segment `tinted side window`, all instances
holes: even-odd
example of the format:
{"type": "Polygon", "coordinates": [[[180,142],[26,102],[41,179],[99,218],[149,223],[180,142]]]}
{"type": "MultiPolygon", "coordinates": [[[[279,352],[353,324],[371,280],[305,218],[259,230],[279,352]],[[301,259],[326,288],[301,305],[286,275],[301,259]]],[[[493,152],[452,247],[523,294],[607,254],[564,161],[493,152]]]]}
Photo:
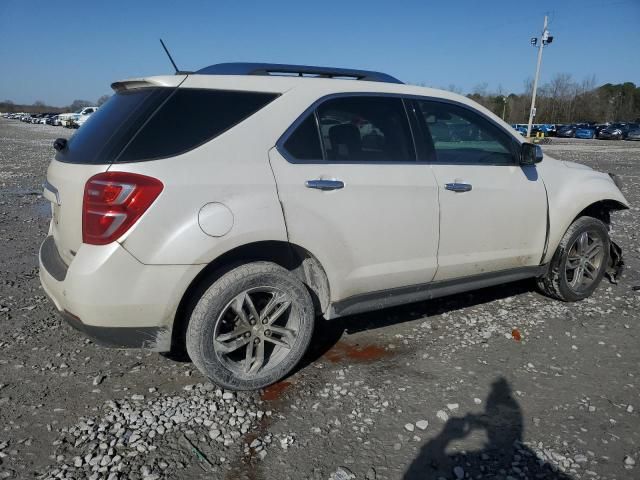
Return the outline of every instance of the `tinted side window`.
{"type": "Polygon", "coordinates": [[[415,154],[410,130],[405,110],[401,98],[355,96],[331,99],[321,104],[317,110],[325,157],[328,161],[349,162],[385,161],[415,161],[415,154]]]}
{"type": "Polygon", "coordinates": [[[486,164],[514,164],[514,140],[505,132],[480,115],[466,108],[442,102],[417,100],[419,114],[423,117],[426,128],[426,143],[435,150],[435,161],[442,163],[486,164]]]}
{"type": "Polygon", "coordinates": [[[178,155],[196,147],[210,140],[236,125],[259,110],[278,96],[270,93],[190,89],[178,89],[143,127],[125,149],[116,161],[125,162],[156,159],[178,155]]]}
{"type": "Polygon", "coordinates": [[[284,147],[290,155],[299,160],[322,160],[322,154],[319,135],[316,126],[315,116],[311,113],[304,121],[300,123],[284,144],[284,147]]]}
{"type": "Polygon", "coordinates": [[[56,159],[63,162],[85,164],[106,164],[111,163],[144,122],[169,96],[174,90],[167,88],[146,88],[116,93],[99,109],[92,115],[91,122],[88,122],[70,138],[66,149],[56,154],[56,159]]]}

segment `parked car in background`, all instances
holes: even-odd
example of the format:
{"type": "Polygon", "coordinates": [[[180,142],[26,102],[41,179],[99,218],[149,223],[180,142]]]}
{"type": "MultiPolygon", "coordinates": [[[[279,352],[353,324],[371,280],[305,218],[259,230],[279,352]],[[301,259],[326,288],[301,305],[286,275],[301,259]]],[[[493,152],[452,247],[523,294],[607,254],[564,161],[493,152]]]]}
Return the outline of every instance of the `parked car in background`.
{"type": "Polygon", "coordinates": [[[586,125],[582,125],[580,126],[576,126],[575,135],[574,133],[575,138],[586,139],[591,139],[595,138],[595,127],[590,126],[586,125]]]}
{"type": "Polygon", "coordinates": [[[603,129],[607,128],[610,124],[611,123],[607,122],[602,124],[598,124],[595,126],[595,130],[596,138],[597,138],[599,134],[603,129]]]}
{"type": "Polygon", "coordinates": [[[576,129],[576,125],[564,125],[557,129],[557,137],[564,138],[573,138],[575,135],[576,129]]]}
{"type": "Polygon", "coordinates": [[[76,118],[72,119],[72,128],[80,128],[91,116],[95,111],[90,111],[86,113],[81,115],[80,115],[76,118]]]}
{"type": "Polygon", "coordinates": [[[67,126],[67,122],[77,113],[73,112],[64,112],[66,113],[62,113],[58,114],[58,121],[60,126],[67,126]]]}
{"type": "Polygon", "coordinates": [[[94,113],[99,108],[94,106],[86,107],[80,109],[75,112],[71,113],[65,113],[59,115],[62,126],[70,128],[76,128],[71,123],[75,121],[81,117],[79,116],[88,115],[94,113]]]}
{"type": "Polygon", "coordinates": [[[407,85],[384,73],[306,66],[257,64],[219,64],[191,73],[114,82],[115,93],[70,140],[57,139],[44,184],[44,196],[52,205],[52,220],[39,254],[39,274],[44,289],[70,325],[111,346],[144,347],[160,352],[185,346],[194,365],[219,386],[236,389],[261,389],[292,372],[309,347],[317,318],[326,320],[527,278],[535,279],[543,293],[566,302],[590,297],[608,269],[617,266],[619,250],[609,237],[610,212],[629,208],[615,177],[576,163],[554,160],[486,108],[456,93],[407,85]]]}
{"type": "Polygon", "coordinates": [[[631,127],[625,139],[627,140],[634,141],[639,141],[640,139],[640,124],[633,124],[637,126],[631,127]]]}
{"type": "Polygon", "coordinates": [[[624,123],[613,123],[600,131],[597,138],[601,139],[612,140],[620,140],[624,138],[628,132],[629,128],[628,124],[624,123]]]}
{"type": "Polygon", "coordinates": [[[511,124],[512,128],[514,129],[523,136],[526,136],[527,132],[527,125],[517,124],[511,124]]]}
{"type": "Polygon", "coordinates": [[[535,136],[540,133],[545,136],[555,136],[556,132],[556,126],[553,124],[536,124],[532,125],[531,136],[535,136]]]}

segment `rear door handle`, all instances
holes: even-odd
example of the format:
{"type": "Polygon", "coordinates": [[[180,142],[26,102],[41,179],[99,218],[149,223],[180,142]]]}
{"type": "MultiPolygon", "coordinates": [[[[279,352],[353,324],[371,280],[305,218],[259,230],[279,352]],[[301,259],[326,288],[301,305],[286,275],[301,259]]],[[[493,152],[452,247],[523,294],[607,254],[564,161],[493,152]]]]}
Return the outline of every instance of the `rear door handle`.
{"type": "Polygon", "coordinates": [[[316,179],[312,180],[307,180],[304,185],[308,188],[319,189],[324,191],[335,190],[344,188],[344,182],[337,180],[333,180],[316,179]]]}
{"type": "Polygon", "coordinates": [[[446,189],[451,191],[458,192],[467,192],[472,190],[472,186],[471,184],[463,183],[447,183],[445,186],[446,189]]]}

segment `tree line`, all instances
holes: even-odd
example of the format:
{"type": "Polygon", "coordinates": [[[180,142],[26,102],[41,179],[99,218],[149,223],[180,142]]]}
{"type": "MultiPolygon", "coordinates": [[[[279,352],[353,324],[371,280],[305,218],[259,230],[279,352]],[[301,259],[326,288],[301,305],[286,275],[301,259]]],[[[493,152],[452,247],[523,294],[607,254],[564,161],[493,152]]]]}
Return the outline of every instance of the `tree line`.
{"type": "MultiPolygon", "coordinates": [[[[536,98],[536,115],[533,123],[542,123],[561,124],[583,122],[591,122],[640,121],[640,87],[631,82],[616,84],[608,83],[597,87],[595,77],[586,78],[582,81],[574,81],[570,74],[561,73],[556,75],[549,82],[539,86],[536,98]]],[[[467,96],[481,104],[503,118],[509,123],[528,123],[532,92],[532,80],[526,80],[525,85],[525,92],[520,94],[505,94],[501,91],[488,93],[486,84],[479,85],[467,96]]]]}
{"type": "MultiPolygon", "coordinates": [[[[566,73],[558,73],[548,82],[539,87],[536,99],[536,115],[533,123],[555,123],[630,121],[640,121],[640,87],[631,82],[616,84],[608,83],[597,87],[595,77],[590,77],[580,81],[574,81],[571,75],[566,73]]],[[[484,83],[477,86],[467,96],[489,109],[510,123],[527,123],[528,119],[532,92],[532,80],[528,79],[525,83],[524,93],[504,93],[500,87],[497,92],[488,92],[488,84],[484,83]]],[[[74,100],[69,106],[63,107],[50,106],[40,101],[27,105],[16,104],[9,100],[0,103],[0,112],[21,112],[34,113],[57,112],[72,112],[94,103],[84,100],[74,100]]],[[[103,95],[94,104],[100,106],[109,99],[110,95],[103,95]]],[[[444,89],[462,93],[455,85],[451,85],[444,89]]]]}
{"type": "Polygon", "coordinates": [[[103,95],[94,102],[78,99],[73,101],[70,105],[62,107],[51,106],[42,101],[37,101],[32,104],[17,104],[10,100],[5,100],[0,102],[0,112],[6,113],[7,112],[11,113],[22,112],[33,114],[44,113],[53,113],[74,112],[88,106],[100,106],[106,102],[110,97],[110,95],[103,95]]]}

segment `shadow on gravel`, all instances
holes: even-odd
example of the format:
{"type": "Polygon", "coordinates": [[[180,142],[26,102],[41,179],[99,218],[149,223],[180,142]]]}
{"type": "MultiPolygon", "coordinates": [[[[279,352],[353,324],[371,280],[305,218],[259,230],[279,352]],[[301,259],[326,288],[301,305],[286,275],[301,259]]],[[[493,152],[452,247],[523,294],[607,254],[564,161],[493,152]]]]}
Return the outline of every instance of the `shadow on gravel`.
{"type": "MultiPolygon", "coordinates": [[[[340,341],[344,335],[381,328],[418,319],[422,319],[437,315],[483,304],[529,292],[534,290],[533,282],[526,280],[422,302],[414,303],[372,312],[350,316],[328,321],[321,319],[316,320],[315,329],[309,349],[302,360],[287,378],[326,356],[329,361],[337,360],[341,357],[346,360],[365,361],[372,361],[385,356],[384,352],[377,352],[379,347],[344,344],[340,341]]],[[[185,349],[174,347],[174,351],[161,354],[176,362],[191,362],[185,349]]]]}
{"type": "Polygon", "coordinates": [[[509,383],[502,377],[493,383],[491,391],[486,401],[485,412],[479,415],[469,414],[463,417],[453,417],[448,420],[440,433],[422,447],[419,455],[410,465],[403,478],[405,480],[436,480],[442,478],[461,478],[465,476],[472,478],[530,478],[550,480],[572,480],[570,476],[558,471],[554,471],[551,466],[543,461],[530,449],[522,443],[523,433],[522,412],[520,406],[513,396],[509,383]],[[486,432],[486,446],[480,450],[455,453],[447,453],[447,449],[450,444],[468,437],[475,429],[486,432]]]}
{"type": "Polygon", "coordinates": [[[303,360],[295,371],[302,369],[318,360],[332,350],[344,335],[369,330],[388,327],[388,326],[428,317],[465,308],[472,307],[509,297],[529,292],[534,290],[534,283],[527,280],[496,286],[475,291],[386,309],[363,314],[359,314],[327,321],[318,318],[311,345],[303,360]]]}

